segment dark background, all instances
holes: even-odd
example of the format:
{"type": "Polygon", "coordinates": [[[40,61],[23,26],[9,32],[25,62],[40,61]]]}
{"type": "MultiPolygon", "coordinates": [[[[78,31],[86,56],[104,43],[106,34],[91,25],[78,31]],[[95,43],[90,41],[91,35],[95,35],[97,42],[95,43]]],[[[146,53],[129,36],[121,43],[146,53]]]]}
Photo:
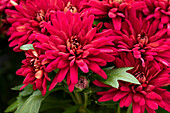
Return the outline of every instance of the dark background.
{"type": "Polygon", "coordinates": [[[24,60],[24,54],[23,52],[17,53],[12,50],[13,49],[8,46],[9,45],[8,40],[8,36],[0,35],[0,113],[3,113],[4,111],[8,106],[10,104],[15,100],[19,92],[11,90],[11,88],[22,83],[23,77],[18,76],[15,74],[16,70],[18,70],[21,66],[22,65],[21,62],[23,58],[24,60]]]}

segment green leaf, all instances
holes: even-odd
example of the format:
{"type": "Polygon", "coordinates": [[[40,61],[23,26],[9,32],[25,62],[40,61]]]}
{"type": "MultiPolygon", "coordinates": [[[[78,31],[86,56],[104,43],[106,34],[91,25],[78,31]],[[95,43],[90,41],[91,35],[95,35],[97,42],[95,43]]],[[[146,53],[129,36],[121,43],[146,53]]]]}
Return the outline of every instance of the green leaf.
{"type": "Polygon", "coordinates": [[[22,50],[27,50],[31,49],[34,50],[33,44],[27,44],[23,45],[19,48],[22,50]]]}
{"type": "Polygon", "coordinates": [[[39,90],[35,91],[34,92],[23,104],[19,109],[16,109],[18,110],[14,112],[17,113],[38,113],[41,103],[44,99],[44,98],[39,90]]]}
{"type": "Polygon", "coordinates": [[[18,108],[19,110],[21,106],[22,108],[22,106],[26,100],[28,98],[26,97],[18,96],[17,99],[18,105],[16,111],[18,108]]]}
{"type": "Polygon", "coordinates": [[[109,69],[105,69],[106,74],[108,75],[108,79],[102,83],[104,83],[107,84],[113,87],[118,88],[119,86],[118,80],[120,80],[136,84],[140,84],[138,80],[131,74],[125,71],[133,69],[133,67],[123,67],[125,68],[121,68],[109,69]]]}
{"type": "Polygon", "coordinates": [[[17,86],[16,86],[10,89],[13,90],[20,90],[20,88],[24,85],[22,84],[17,86]]]}
{"type": "Polygon", "coordinates": [[[23,91],[19,93],[19,96],[27,96],[31,94],[32,94],[33,90],[32,85],[30,84],[26,86],[23,91]]]}
{"type": "Polygon", "coordinates": [[[27,99],[21,96],[18,96],[16,101],[9,106],[5,111],[6,112],[11,112],[15,111],[15,110],[20,108],[23,104],[25,101],[27,99]]]}
{"type": "MultiPolygon", "coordinates": [[[[32,85],[30,84],[28,84],[19,94],[19,96],[26,96],[30,95],[33,91],[32,85]]],[[[14,86],[16,87],[10,89],[14,90],[20,90],[20,89],[23,85],[24,84],[18,86],[14,86]]]]}
{"type": "Polygon", "coordinates": [[[16,108],[17,110],[17,108],[19,104],[19,103],[20,102],[16,101],[10,105],[4,112],[11,112],[15,110],[16,108]]]}
{"type": "MultiPolygon", "coordinates": [[[[58,87],[53,89],[54,90],[48,91],[47,92],[45,96],[42,96],[41,91],[37,90],[33,92],[33,89],[31,84],[30,84],[28,85],[20,92],[18,98],[17,96],[17,100],[6,109],[5,112],[11,112],[15,111],[15,113],[38,113],[42,102],[49,94],[55,91],[60,90],[61,90],[62,87],[58,87]]],[[[19,90],[22,86],[23,85],[18,85],[20,86],[17,86],[11,89],[14,90],[19,90]]]]}
{"type": "MultiPolygon", "coordinates": [[[[33,85],[28,84],[30,85],[27,85],[20,93],[19,91],[19,96],[18,96],[16,101],[9,106],[5,111],[6,112],[11,112],[17,110],[15,109],[19,109],[19,107],[21,107],[27,98],[24,96],[27,96],[31,94],[32,94],[33,91],[32,86],[33,85]]],[[[20,90],[20,89],[23,85],[24,84],[18,86],[14,86],[16,87],[10,89],[14,90],[20,90]]]]}
{"type": "MultiPolygon", "coordinates": [[[[42,96],[41,91],[37,90],[33,92],[33,93],[22,105],[18,107],[17,111],[14,113],[38,113],[42,102],[49,94],[55,91],[60,90],[61,90],[61,87],[57,87],[59,88],[56,88],[50,91],[47,91],[46,95],[44,96],[42,96]]],[[[20,95],[19,97],[24,95],[25,93],[21,94],[20,95]]],[[[26,91],[29,91],[29,88],[27,88],[28,90],[26,91]]]]}

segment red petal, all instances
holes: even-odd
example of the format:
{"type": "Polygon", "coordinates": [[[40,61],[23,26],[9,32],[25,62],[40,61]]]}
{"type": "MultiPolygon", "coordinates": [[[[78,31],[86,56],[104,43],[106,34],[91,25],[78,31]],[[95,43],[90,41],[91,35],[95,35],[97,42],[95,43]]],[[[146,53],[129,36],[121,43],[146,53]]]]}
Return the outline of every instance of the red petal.
{"type": "Polygon", "coordinates": [[[69,70],[68,66],[67,68],[61,69],[61,70],[58,75],[57,80],[57,82],[61,82],[65,77],[68,72],[68,68],[69,70]]]}
{"type": "Polygon", "coordinates": [[[96,33],[96,28],[93,28],[89,31],[88,32],[85,37],[87,38],[90,43],[92,39],[93,41],[94,36],[96,33]]]}
{"type": "Polygon", "coordinates": [[[114,94],[108,93],[104,95],[97,100],[100,102],[109,101],[113,99],[114,94]]]}
{"type": "Polygon", "coordinates": [[[113,98],[114,103],[116,101],[117,101],[127,95],[129,92],[125,92],[119,91],[113,98]]]}
{"type": "Polygon", "coordinates": [[[46,72],[50,72],[56,69],[57,67],[57,65],[60,59],[60,57],[59,57],[53,61],[47,66],[46,71],[46,72]]]}
{"type": "Polygon", "coordinates": [[[16,72],[16,75],[22,75],[22,74],[24,70],[24,68],[20,68],[22,69],[18,69],[16,72]]]}
{"type": "Polygon", "coordinates": [[[120,30],[121,28],[121,17],[115,17],[117,18],[113,18],[112,20],[114,27],[116,30],[120,30]]]}
{"type": "Polygon", "coordinates": [[[105,79],[107,79],[107,76],[105,72],[94,62],[90,62],[89,66],[89,70],[90,68],[91,70],[105,79]]]}
{"type": "Polygon", "coordinates": [[[70,73],[71,83],[76,84],[78,81],[78,67],[75,65],[74,65],[70,67],[70,73]]]}
{"type": "Polygon", "coordinates": [[[133,99],[136,103],[140,101],[142,97],[141,96],[140,94],[134,94],[133,97],[133,99]]]}
{"type": "Polygon", "coordinates": [[[70,84],[68,87],[70,92],[73,92],[75,84],[70,84]]]}
{"type": "Polygon", "coordinates": [[[133,113],[141,113],[141,109],[140,105],[134,102],[133,105],[133,113]]]}
{"type": "Polygon", "coordinates": [[[36,89],[37,87],[40,91],[42,87],[42,79],[37,79],[36,82],[36,89]]]}
{"type": "Polygon", "coordinates": [[[97,80],[94,80],[93,83],[94,84],[97,86],[102,87],[112,87],[110,86],[105,84],[97,80]]]}
{"type": "Polygon", "coordinates": [[[147,99],[146,101],[146,105],[152,109],[155,109],[153,110],[158,109],[158,105],[155,101],[147,99]]]}
{"type": "Polygon", "coordinates": [[[78,66],[84,73],[88,73],[89,71],[87,64],[81,59],[80,60],[76,60],[76,62],[78,66]]]}
{"type": "Polygon", "coordinates": [[[47,83],[45,78],[43,79],[42,88],[43,88],[42,93],[43,97],[46,93],[47,87],[47,83]]]}

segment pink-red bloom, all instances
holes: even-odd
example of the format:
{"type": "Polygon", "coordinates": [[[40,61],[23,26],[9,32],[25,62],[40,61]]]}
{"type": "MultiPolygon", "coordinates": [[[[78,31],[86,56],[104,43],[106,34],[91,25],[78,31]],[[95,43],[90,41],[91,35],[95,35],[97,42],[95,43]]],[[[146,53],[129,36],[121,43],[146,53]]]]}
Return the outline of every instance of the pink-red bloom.
{"type": "Polygon", "coordinates": [[[136,13],[136,11],[133,7],[129,12],[128,18],[124,20],[126,21],[124,22],[122,22],[121,30],[115,30],[113,26],[113,25],[105,23],[105,26],[108,28],[112,28],[113,30],[113,37],[115,40],[113,41],[116,46],[117,49],[121,52],[131,52],[136,59],[140,59],[142,61],[142,65],[145,66],[146,64],[144,63],[148,62],[153,63],[158,69],[159,67],[158,63],[160,62],[166,66],[170,66],[170,36],[168,36],[167,31],[169,31],[165,28],[161,29],[158,29],[159,24],[159,20],[145,20],[147,19],[143,17],[142,13],[136,13]]]}
{"type": "Polygon", "coordinates": [[[156,113],[155,110],[158,109],[158,105],[169,112],[170,112],[170,92],[169,92],[165,89],[159,88],[166,86],[170,84],[170,68],[167,68],[163,69],[160,63],[161,70],[157,70],[154,66],[148,63],[146,67],[144,67],[141,65],[139,60],[135,59],[131,53],[121,53],[120,56],[115,59],[115,66],[119,68],[122,67],[133,67],[135,68],[129,71],[128,72],[135,76],[139,81],[142,85],[136,85],[134,84],[121,81],[119,82],[120,84],[119,88],[117,89],[103,83],[97,80],[93,81],[94,84],[100,87],[106,87],[111,88],[107,91],[100,92],[96,93],[103,96],[97,101],[102,102],[111,100],[116,101],[120,100],[120,107],[128,107],[132,102],[133,109],[133,113],[144,113],[145,109],[150,113],[156,113]]]}
{"type": "Polygon", "coordinates": [[[94,14],[96,19],[100,19],[105,18],[108,16],[112,19],[113,25],[116,30],[120,30],[121,28],[121,23],[127,15],[126,15],[128,10],[130,9],[128,8],[135,7],[135,9],[141,9],[146,7],[145,3],[142,1],[125,0],[101,0],[103,1],[99,0],[90,0],[88,3],[84,4],[87,7],[83,10],[85,11],[89,11],[92,14],[94,14]]]}
{"type": "Polygon", "coordinates": [[[46,59],[49,64],[46,69],[47,73],[58,68],[60,70],[59,71],[55,77],[50,87],[50,90],[54,88],[57,83],[60,82],[67,76],[67,82],[70,91],[73,91],[75,84],[77,84],[78,80],[78,68],[80,68],[84,73],[88,73],[89,69],[106,79],[108,77],[107,76],[104,71],[99,67],[101,66],[105,66],[107,62],[112,62],[115,58],[115,57],[111,55],[117,54],[117,53],[116,49],[112,47],[113,43],[111,43],[111,38],[106,36],[108,36],[111,32],[109,32],[113,30],[104,30],[106,31],[100,33],[96,33],[96,28],[92,28],[93,20],[94,22],[94,17],[93,15],[89,16],[84,16],[83,20],[81,20],[80,14],[76,13],[77,14],[73,14],[69,11],[65,13],[63,12],[57,12],[57,18],[52,20],[52,25],[47,23],[43,23],[48,31],[51,35],[50,37],[43,35],[38,34],[36,37],[40,44],[38,44],[38,42],[36,47],[38,47],[45,50],[46,59]]]}
{"type": "MultiPolygon", "coordinates": [[[[1,0],[0,3],[0,15],[6,8],[10,8],[14,6],[10,3],[10,0],[1,0]]],[[[21,0],[13,0],[13,1],[17,3],[21,0]]]]}
{"type": "Polygon", "coordinates": [[[33,84],[33,88],[34,90],[39,89],[42,93],[42,95],[45,95],[47,87],[47,80],[50,81],[50,77],[49,79],[48,74],[46,71],[46,67],[42,62],[44,58],[44,56],[42,50],[35,48],[35,50],[31,50],[25,51],[26,59],[22,61],[23,65],[21,67],[16,73],[17,75],[24,76],[25,78],[23,82],[24,85],[20,88],[22,89],[28,85],[29,84],[33,84]]]}
{"type": "MultiPolygon", "coordinates": [[[[11,6],[13,6],[10,2],[10,0],[0,0],[0,32],[1,30],[0,35],[2,34],[6,34],[10,25],[9,24],[6,19],[7,17],[7,16],[4,12],[6,11],[4,10],[9,8],[12,9],[13,7],[11,6]]],[[[17,3],[21,0],[13,0],[17,3]]]]}
{"type": "Polygon", "coordinates": [[[54,13],[54,11],[56,3],[51,1],[51,3],[46,3],[49,1],[45,0],[29,0],[25,1],[22,1],[18,4],[14,2],[13,3],[14,7],[15,5],[16,10],[12,10],[8,9],[5,11],[8,16],[9,14],[8,23],[9,21],[12,25],[9,30],[7,34],[12,36],[9,39],[9,41],[11,41],[9,45],[10,47],[14,47],[15,45],[14,51],[20,51],[20,46],[21,46],[28,43],[29,44],[34,42],[35,40],[33,33],[46,33],[46,31],[42,24],[45,20],[47,22],[50,20],[49,13],[54,13]]]}
{"type": "Polygon", "coordinates": [[[158,27],[160,29],[167,28],[168,30],[168,35],[170,35],[170,1],[168,0],[143,0],[146,4],[147,6],[144,10],[143,8],[143,12],[147,17],[147,19],[156,19],[160,21],[158,27]]]}
{"type": "Polygon", "coordinates": [[[46,22],[51,23],[52,14],[55,15],[55,11],[59,11],[58,10],[66,12],[69,10],[73,13],[79,12],[81,7],[81,2],[82,4],[84,0],[81,1],[77,0],[30,0],[22,1],[18,4],[16,3],[12,0],[14,2],[12,2],[16,9],[17,10],[13,10],[7,9],[6,12],[10,17],[9,16],[8,20],[12,25],[9,30],[8,35],[12,35],[11,36],[9,39],[11,42],[9,46],[12,47],[14,47],[15,45],[14,51],[20,51],[20,46],[21,46],[28,43],[29,44],[34,42],[35,40],[34,34],[38,33],[47,34],[46,30],[43,25],[43,22],[46,22]]]}

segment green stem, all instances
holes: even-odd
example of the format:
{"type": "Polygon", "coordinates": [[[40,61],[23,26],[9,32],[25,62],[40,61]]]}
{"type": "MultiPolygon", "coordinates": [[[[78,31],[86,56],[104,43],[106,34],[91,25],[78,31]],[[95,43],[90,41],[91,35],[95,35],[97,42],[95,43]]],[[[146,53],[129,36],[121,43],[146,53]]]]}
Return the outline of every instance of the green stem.
{"type": "Polygon", "coordinates": [[[84,108],[86,108],[88,103],[88,94],[86,93],[84,93],[84,108]]]}
{"type": "Polygon", "coordinates": [[[132,103],[128,108],[126,113],[131,113],[132,105],[132,103]]]}
{"type": "Polygon", "coordinates": [[[117,112],[117,113],[121,113],[121,109],[118,103],[117,112]]]}
{"type": "Polygon", "coordinates": [[[111,103],[113,104],[106,103],[102,103],[102,104],[97,101],[95,101],[96,104],[102,106],[112,106],[113,105],[114,106],[118,104],[119,103],[111,103]]]}
{"type": "MultiPolygon", "coordinates": [[[[85,107],[86,108],[87,107],[88,97],[88,95],[84,93],[84,105],[83,107],[83,102],[81,94],[75,91],[73,91],[74,95],[65,89],[63,90],[68,93],[69,93],[73,100],[75,104],[77,104],[81,105],[79,109],[79,113],[86,113],[85,107]]],[[[66,84],[68,83],[64,80],[63,79],[64,84],[66,84]]]]}
{"type": "Polygon", "coordinates": [[[78,92],[74,91],[73,91],[76,98],[78,104],[83,104],[82,98],[80,94],[78,92]]]}
{"type": "Polygon", "coordinates": [[[66,89],[62,89],[71,96],[75,104],[79,104],[78,103],[76,99],[73,94],[66,90],[66,89]]]}
{"type": "Polygon", "coordinates": [[[76,100],[76,99],[72,93],[69,93],[73,100],[75,104],[79,104],[78,103],[76,100]]]}
{"type": "MultiPolygon", "coordinates": [[[[73,94],[64,88],[63,90],[71,96],[75,104],[79,104],[78,103],[76,99],[73,94]]],[[[67,83],[65,79],[63,81],[66,86],[67,84],[67,83]]]]}
{"type": "Polygon", "coordinates": [[[81,94],[75,91],[73,91],[76,98],[78,104],[81,105],[79,109],[79,113],[86,113],[85,107],[83,106],[83,102],[81,94]]]}

